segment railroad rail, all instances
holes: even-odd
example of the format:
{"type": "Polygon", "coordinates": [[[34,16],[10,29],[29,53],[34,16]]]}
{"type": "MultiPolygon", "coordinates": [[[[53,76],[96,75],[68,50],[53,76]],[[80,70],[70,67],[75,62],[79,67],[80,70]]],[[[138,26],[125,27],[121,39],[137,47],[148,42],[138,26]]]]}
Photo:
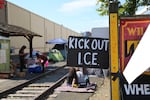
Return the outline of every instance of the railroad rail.
{"type": "Polygon", "coordinates": [[[8,90],[1,93],[0,95],[0,99],[3,100],[42,100],[46,99],[46,97],[54,91],[54,89],[63,83],[65,79],[68,72],[68,69],[64,66],[57,68],[54,70],[46,72],[26,82],[8,90]]]}

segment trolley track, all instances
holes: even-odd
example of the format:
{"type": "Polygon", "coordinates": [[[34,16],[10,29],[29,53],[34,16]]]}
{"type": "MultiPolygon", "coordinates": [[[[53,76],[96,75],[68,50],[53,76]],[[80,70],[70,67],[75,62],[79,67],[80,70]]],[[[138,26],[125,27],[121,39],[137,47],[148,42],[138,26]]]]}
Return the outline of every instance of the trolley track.
{"type": "Polygon", "coordinates": [[[15,87],[1,93],[0,96],[1,100],[42,100],[40,99],[44,100],[46,97],[47,96],[52,93],[54,89],[60,85],[65,79],[68,72],[68,70],[65,66],[61,66],[63,67],[60,67],[52,71],[49,71],[42,74],[26,82],[15,87]]]}

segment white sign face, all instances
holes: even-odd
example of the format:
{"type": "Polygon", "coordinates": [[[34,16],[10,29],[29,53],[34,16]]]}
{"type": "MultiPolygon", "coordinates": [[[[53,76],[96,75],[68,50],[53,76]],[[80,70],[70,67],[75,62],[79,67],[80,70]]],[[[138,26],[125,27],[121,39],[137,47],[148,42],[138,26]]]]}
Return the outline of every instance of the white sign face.
{"type": "Polygon", "coordinates": [[[128,83],[130,84],[140,75],[150,67],[150,45],[149,47],[150,39],[150,24],[149,24],[144,34],[137,47],[131,58],[126,67],[123,73],[123,74],[125,77],[128,83]]]}

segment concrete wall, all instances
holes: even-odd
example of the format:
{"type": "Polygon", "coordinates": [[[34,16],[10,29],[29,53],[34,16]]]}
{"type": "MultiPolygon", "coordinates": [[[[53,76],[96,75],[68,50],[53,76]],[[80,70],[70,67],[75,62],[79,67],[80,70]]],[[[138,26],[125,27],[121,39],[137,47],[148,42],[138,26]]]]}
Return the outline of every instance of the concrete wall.
{"type": "Polygon", "coordinates": [[[0,8],[0,23],[4,23],[3,24],[7,23],[7,14],[5,13],[6,11],[6,7],[2,8],[0,8]]]}
{"type": "MultiPolygon", "coordinates": [[[[45,18],[29,11],[25,9],[13,4],[9,2],[7,2],[7,6],[8,20],[8,24],[20,26],[26,29],[31,30],[31,31],[36,33],[40,35],[42,35],[42,37],[34,37],[33,40],[33,48],[42,52],[48,52],[49,49],[53,47],[53,45],[47,44],[45,42],[52,39],[58,38],[62,37],[60,38],[68,39],[68,36],[72,35],[75,36],[80,36],[80,34],[72,30],[67,28],[62,25],[60,25],[45,18]]],[[[19,53],[18,52],[18,51],[22,45],[26,45],[27,47],[26,52],[29,52],[29,44],[28,40],[24,37],[23,36],[21,37],[10,37],[11,41],[10,42],[11,47],[14,47],[15,49],[15,54],[19,53]]]]}

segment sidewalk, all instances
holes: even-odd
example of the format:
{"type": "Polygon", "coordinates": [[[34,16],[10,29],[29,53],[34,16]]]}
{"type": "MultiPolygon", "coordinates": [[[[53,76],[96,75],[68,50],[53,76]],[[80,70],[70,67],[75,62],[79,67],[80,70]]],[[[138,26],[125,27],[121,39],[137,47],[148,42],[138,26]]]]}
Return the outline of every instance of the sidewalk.
{"type": "Polygon", "coordinates": [[[94,93],[90,93],[84,92],[86,93],[82,92],[84,93],[80,92],[62,92],[56,91],[51,95],[50,96],[47,100],[110,100],[108,99],[100,99],[101,97],[99,95],[99,91],[102,91],[100,89],[103,85],[103,83],[104,79],[99,77],[94,76],[90,76],[90,81],[97,84],[97,88],[95,92],[94,93]]]}
{"type": "Polygon", "coordinates": [[[109,78],[105,78],[104,81],[104,83],[100,86],[97,87],[97,90],[94,95],[89,98],[89,100],[110,100],[110,79],[109,78]]]}

